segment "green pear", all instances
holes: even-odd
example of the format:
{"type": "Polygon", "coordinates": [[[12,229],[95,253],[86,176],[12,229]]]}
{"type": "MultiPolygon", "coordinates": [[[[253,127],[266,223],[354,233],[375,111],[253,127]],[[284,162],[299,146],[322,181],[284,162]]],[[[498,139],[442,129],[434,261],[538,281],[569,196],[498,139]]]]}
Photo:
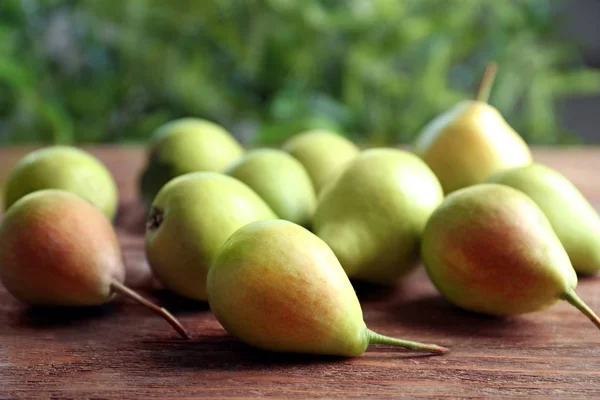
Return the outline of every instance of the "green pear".
{"type": "Polygon", "coordinates": [[[97,207],[110,219],[114,218],[118,203],[118,192],[116,184],[112,176],[104,164],[86,151],[74,147],[64,146],[52,146],[33,151],[18,161],[9,174],[5,184],[5,193],[4,205],[6,209],[26,194],[43,189],[61,189],[77,194],[97,207]]]}
{"type": "Polygon", "coordinates": [[[486,102],[495,72],[495,64],[490,64],[482,82],[477,100],[460,102],[448,111],[438,116],[428,123],[418,135],[414,150],[430,167],[438,177],[446,194],[460,188],[484,182],[490,174],[502,169],[529,164],[532,160],[530,151],[526,143],[505,120],[496,108],[486,102]]]}
{"type": "Polygon", "coordinates": [[[519,190],[530,196],[542,210],[551,223],[552,227],[566,250],[573,266],[577,272],[584,275],[597,273],[600,269],[600,218],[596,211],[583,195],[565,176],[550,168],[540,164],[532,164],[526,166],[513,168],[497,172],[488,178],[488,182],[506,185],[519,190]]]}
{"type": "Polygon", "coordinates": [[[152,205],[147,224],[145,243],[146,254],[152,271],[165,287],[182,296],[201,301],[206,300],[206,277],[209,268],[220,248],[230,235],[243,225],[259,220],[278,218],[257,194],[245,184],[238,180],[222,174],[211,172],[197,172],[183,175],[172,180],[159,191],[152,205]]]}
{"type": "Polygon", "coordinates": [[[326,130],[309,130],[295,135],[283,144],[282,148],[300,161],[307,171],[318,194],[328,181],[333,180],[341,173],[346,165],[359,154],[359,148],[351,141],[340,135],[326,130]]]}
{"type": "Polygon", "coordinates": [[[212,311],[217,319],[229,333],[246,343],[261,349],[282,352],[321,354],[352,357],[362,354],[369,344],[387,344],[437,353],[447,351],[442,347],[386,337],[368,329],[363,320],[361,307],[351,284],[332,251],[323,241],[301,226],[281,220],[255,222],[238,229],[224,244],[210,269],[207,280],[208,301],[212,311]]]}
{"type": "Polygon", "coordinates": [[[149,144],[148,162],[140,177],[140,191],[145,204],[148,208],[159,190],[172,178],[191,172],[202,171],[223,172],[229,165],[243,154],[243,148],[227,130],[215,123],[202,119],[189,117],[173,120],[159,127],[154,133],[149,144]]]}
{"type": "Polygon", "coordinates": [[[188,337],[185,330],[176,319],[165,310],[151,303],[124,285],[125,269],[119,243],[111,223],[100,210],[75,194],[61,190],[44,189],[26,195],[13,204],[0,224],[0,281],[13,296],[28,304],[38,306],[91,306],[104,304],[112,299],[116,293],[121,293],[133,299],[163,317],[184,337],[188,337]]]}
{"type": "Polygon", "coordinates": [[[412,270],[417,265],[421,234],[430,215],[443,199],[442,189],[436,177],[424,162],[416,156],[402,149],[367,149],[351,162],[337,180],[327,187],[320,196],[313,220],[313,231],[331,247],[350,278],[381,284],[392,284],[398,278],[412,270]]]}
{"type": "Polygon", "coordinates": [[[271,208],[280,218],[305,226],[309,226],[316,204],[316,194],[310,178],[301,163],[287,153],[277,149],[257,149],[249,152],[237,161],[226,170],[227,174],[245,183],[257,193],[271,208]]]}
{"type": "Polygon", "coordinates": [[[485,183],[459,190],[447,196],[428,221],[422,240],[422,256],[427,273],[440,292],[451,302],[460,307],[475,312],[494,315],[516,315],[542,310],[562,299],[567,301],[579,309],[600,328],[600,320],[575,293],[578,280],[567,254],[543,212],[529,197],[520,191],[504,185],[485,183]]]}

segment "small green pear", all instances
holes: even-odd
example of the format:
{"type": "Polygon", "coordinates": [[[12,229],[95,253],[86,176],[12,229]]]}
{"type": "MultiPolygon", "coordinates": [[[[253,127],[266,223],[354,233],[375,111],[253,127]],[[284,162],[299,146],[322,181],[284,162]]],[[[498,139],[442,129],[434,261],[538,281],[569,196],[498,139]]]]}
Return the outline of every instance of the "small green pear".
{"type": "Polygon", "coordinates": [[[282,352],[321,354],[351,357],[361,355],[369,344],[387,344],[442,354],[447,349],[437,346],[386,337],[369,330],[364,323],[361,307],[351,284],[332,251],[323,241],[301,226],[281,220],[255,222],[238,229],[224,244],[210,269],[207,280],[208,301],[212,311],[218,320],[229,333],[246,343],[261,349],[282,352]]]}
{"type": "Polygon", "coordinates": [[[300,161],[307,171],[318,194],[328,181],[333,180],[341,173],[346,165],[359,154],[359,148],[351,141],[336,133],[325,130],[309,130],[295,135],[283,144],[282,148],[300,161]]]}
{"type": "Polygon", "coordinates": [[[191,172],[202,171],[223,172],[229,165],[243,154],[244,150],[231,134],[218,124],[202,119],[189,117],[173,120],[159,127],[154,133],[149,144],[149,157],[148,162],[140,177],[140,191],[145,204],[148,208],[159,190],[172,178],[191,172]]]}
{"type": "Polygon", "coordinates": [[[142,297],[124,285],[125,269],[117,236],[110,222],[100,210],[73,193],[54,189],[44,189],[26,195],[13,204],[0,224],[0,281],[13,296],[28,304],[38,306],[91,306],[104,304],[112,299],[116,293],[121,293],[147,307],[165,319],[183,337],[188,338],[186,331],[172,315],[142,297]]]}
{"type": "Polygon", "coordinates": [[[600,218],[597,212],[573,183],[560,173],[546,166],[537,163],[525,166],[512,168],[497,172],[488,178],[488,182],[506,185],[522,191],[534,200],[548,218],[554,230],[567,252],[573,266],[578,273],[585,275],[596,274],[600,269],[600,218]]]}
{"type": "Polygon", "coordinates": [[[417,265],[421,235],[427,220],[435,208],[442,202],[443,192],[437,178],[424,162],[416,156],[403,150],[382,148],[364,151],[348,165],[339,178],[325,189],[319,199],[313,222],[313,231],[331,247],[350,278],[381,284],[393,284],[395,280],[412,270],[417,265]]]}
{"type": "Polygon", "coordinates": [[[600,328],[600,320],[575,293],[578,280],[567,254],[543,212],[529,197],[520,191],[504,185],[485,183],[459,190],[447,196],[428,221],[422,240],[422,256],[426,270],[433,283],[448,300],[460,307],[475,312],[494,315],[515,315],[542,310],[562,299],[567,301],[579,309],[600,328]]]}
{"type": "Polygon", "coordinates": [[[212,172],[198,172],[182,175],[172,180],[161,189],[153,202],[147,223],[145,242],[146,253],[151,269],[166,288],[182,296],[201,301],[206,301],[206,277],[209,268],[220,248],[230,235],[243,225],[259,220],[276,219],[276,215],[260,197],[244,183],[229,176],[212,172]]]}
{"type": "Polygon", "coordinates": [[[484,182],[490,174],[502,169],[531,163],[532,157],[529,148],[526,143],[505,120],[497,109],[486,102],[496,69],[495,64],[490,64],[485,74],[476,101],[462,101],[451,109],[428,123],[418,136],[413,150],[430,166],[440,181],[446,194],[463,187],[484,182]]]}
{"type": "Polygon", "coordinates": [[[277,149],[257,149],[251,151],[230,166],[225,172],[231,176],[245,183],[257,193],[271,208],[280,218],[305,226],[309,226],[316,204],[316,195],[310,177],[300,162],[287,153],[277,149]]]}
{"type": "Polygon", "coordinates": [[[116,183],[105,165],[88,152],[74,147],[64,146],[52,146],[36,150],[26,155],[13,167],[6,180],[4,205],[6,209],[26,194],[43,189],[61,189],[77,194],[97,207],[110,219],[114,218],[118,203],[118,193],[116,183]]]}

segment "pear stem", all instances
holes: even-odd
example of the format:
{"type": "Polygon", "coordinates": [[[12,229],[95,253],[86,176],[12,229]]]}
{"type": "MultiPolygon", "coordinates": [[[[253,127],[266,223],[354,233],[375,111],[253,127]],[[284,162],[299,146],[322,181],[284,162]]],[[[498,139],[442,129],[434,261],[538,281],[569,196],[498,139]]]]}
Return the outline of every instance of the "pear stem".
{"type": "Polygon", "coordinates": [[[417,342],[394,338],[382,335],[378,333],[368,329],[367,331],[369,342],[369,344],[385,344],[395,346],[402,347],[415,350],[419,350],[442,354],[447,353],[449,349],[433,344],[426,344],[417,342]]]}
{"type": "Polygon", "coordinates": [[[497,64],[494,62],[490,62],[487,66],[485,70],[478,89],[476,96],[476,100],[483,102],[488,102],[489,97],[493,83],[495,79],[497,71],[497,64]]]}
{"type": "Polygon", "coordinates": [[[156,305],[143,297],[133,290],[114,279],[111,283],[111,290],[122,294],[134,300],[162,317],[185,339],[190,339],[190,336],[177,319],[167,310],[156,305]]]}
{"type": "Polygon", "coordinates": [[[596,327],[600,329],[600,319],[588,305],[577,295],[573,289],[570,289],[560,297],[565,300],[578,309],[596,325],[596,327]]]}

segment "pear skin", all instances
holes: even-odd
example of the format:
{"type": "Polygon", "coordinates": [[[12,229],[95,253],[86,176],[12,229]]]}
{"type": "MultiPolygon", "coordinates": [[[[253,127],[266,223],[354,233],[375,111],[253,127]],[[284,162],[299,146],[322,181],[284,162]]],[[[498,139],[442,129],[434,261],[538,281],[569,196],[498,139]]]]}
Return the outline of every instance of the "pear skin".
{"type": "Polygon", "coordinates": [[[353,142],[338,134],[325,130],[309,130],[295,135],[284,143],[282,148],[300,161],[307,171],[313,183],[316,192],[319,193],[328,182],[336,179],[343,170],[346,165],[359,154],[359,149],[353,142]]]}
{"type": "Polygon", "coordinates": [[[62,190],[46,189],[27,194],[20,199],[9,209],[0,225],[0,281],[13,296],[26,303],[36,306],[92,306],[104,304],[112,299],[116,293],[124,294],[160,315],[183,337],[188,337],[185,330],[176,319],[165,310],[158,307],[124,285],[125,270],[118,240],[110,222],[100,210],[77,195],[62,190]]]}
{"type": "Polygon", "coordinates": [[[26,155],[13,167],[6,181],[4,205],[6,209],[26,194],[43,189],[61,189],[77,194],[99,208],[110,220],[114,218],[118,203],[118,193],[116,184],[107,167],[92,155],[85,151],[74,147],[64,146],[51,146],[34,151],[26,155]]]}
{"type": "Polygon", "coordinates": [[[494,315],[516,315],[542,310],[562,299],[567,300],[578,308],[600,328],[600,319],[576,296],[577,276],[566,252],[541,209],[524,193],[504,185],[485,183],[462,189],[450,194],[431,216],[425,229],[422,244],[422,257],[427,273],[440,292],[451,302],[460,307],[475,312],[494,315]]]}
{"type": "Polygon", "coordinates": [[[242,156],[244,150],[231,134],[218,124],[202,119],[189,117],[173,120],[159,127],[154,133],[149,144],[149,160],[140,177],[140,192],[147,207],[151,204],[155,196],[165,183],[173,178],[191,172],[202,171],[223,172],[233,161],[242,156]]]}
{"type": "Polygon", "coordinates": [[[313,231],[330,246],[350,278],[367,281],[378,284],[393,284],[396,280],[416,267],[419,256],[420,239],[427,220],[435,208],[443,201],[442,189],[436,177],[426,164],[416,156],[406,151],[394,149],[371,149],[363,152],[349,164],[337,180],[326,187],[319,199],[313,222],[313,231]]]}
{"type": "Polygon", "coordinates": [[[166,288],[182,296],[201,301],[206,301],[206,277],[209,268],[220,248],[230,235],[243,225],[259,220],[278,218],[269,207],[255,192],[242,182],[229,176],[212,172],[197,172],[180,176],[172,180],[161,189],[153,202],[147,225],[145,247],[147,256],[151,269],[166,288]]]}
{"type": "Polygon", "coordinates": [[[271,208],[279,217],[306,227],[310,225],[316,204],[316,195],[310,177],[300,162],[287,153],[277,149],[257,149],[249,152],[237,161],[226,170],[227,174],[245,183],[257,193],[271,208]]]}
{"type": "Polygon", "coordinates": [[[361,355],[370,343],[383,343],[442,354],[446,349],[436,346],[385,337],[368,329],[363,320],[361,307],[351,284],[332,251],[323,241],[301,226],[282,220],[252,222],[239,229],[224,244],[210,269],[207,280],[207,294],[211,309],[218,320],[228,332],[247,344],[269,351],[334,355],[351,357],[361,355]]]}
{"type": "Polygon", "coordinates": [[[438,116],[428,123],[419,134],[415,143],[414,150],[429,166],[437,176],[446,194],[458,189],[483,182],[493,173],[502,169],[525,165],[532,162],[531,153],[526,143],[506,121],[497,109],[486,102],[495,71],[495,67],[489,67],[485,77],[477,100],[460,102],[448,111],[438,116]]]}
{"type": "Polygon", "coordinates": [[[488,182],[506,185],[526,193],[541,208],[564,247],[576,272],[586,276],[600,272],[600,218],[597,212],[573,183],[560,173],[546,166],[537,163],[525,166],[517,167],[497,172],[488,178],[488,182]]]}

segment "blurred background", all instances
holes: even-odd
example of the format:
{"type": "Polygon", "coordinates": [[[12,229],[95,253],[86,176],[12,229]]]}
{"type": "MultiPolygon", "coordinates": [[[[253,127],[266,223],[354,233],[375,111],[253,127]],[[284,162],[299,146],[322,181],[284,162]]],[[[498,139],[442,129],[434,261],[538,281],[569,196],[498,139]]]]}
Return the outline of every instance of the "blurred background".
{"type": "Polygon", "coordinates": [[[600,142],[600,63],[600,0],[207,0],[136,1],[110,0],[0,0],[0,146],[27,143],[136,143],[145,141],[157,126],[174,118],[190,115],[210,119],[223,125],[245,144],[277,144],[300,130],[318,127],[330,128],[368,145],[409,144],[428,120],[463,99],[472,98],[487,61],[496,60],[500,68],[490,101],[531,145],[585,144],[600,142]]]}

